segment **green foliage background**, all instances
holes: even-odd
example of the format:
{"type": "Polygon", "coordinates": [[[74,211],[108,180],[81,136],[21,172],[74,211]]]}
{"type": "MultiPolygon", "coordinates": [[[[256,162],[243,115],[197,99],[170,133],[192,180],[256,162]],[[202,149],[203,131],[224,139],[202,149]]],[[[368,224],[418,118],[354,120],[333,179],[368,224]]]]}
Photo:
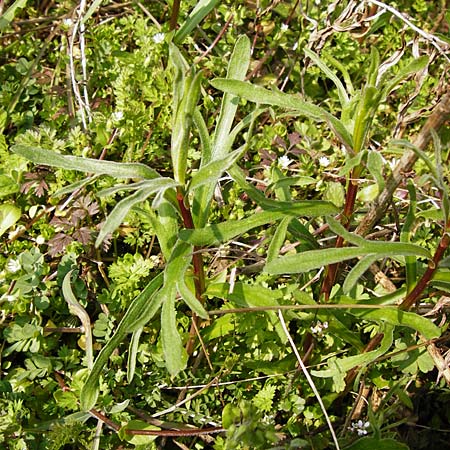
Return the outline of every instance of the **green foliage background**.
{"type": "Polygon", "coordinates": [[[443,1],[397,1],[390,5],[427,33],[423,36],[383,7],[364,2],[214,1],[181,1],[176,31],[169,29],[175,2],[93,2],[85,8],[77,2],[5,2],[0,20],[0,230],[1,308],[0,445],[7,449],[184,448],[209,449],[324,449],[337,447],[315,393],[301,369],[288,337],[305,358],[341,448],[356,449],[446,447],[450,418],[445,370],[433,359],[431,346],[446,362],[446,295],[450,288],[448,251],[448,129],[441,128],[405,177],[380,223],[364,238],[354,232],[437,103],[444,97],[448,83],[448,15],[443,1]],[[433,261],[440,265],[416,299],[417,308],[405,312],[397,306],[414,291],[433,261]],[[338,262],[337,276],[327,288],[327,272],[338,262]],[[278,315],[280,310],[289,327],[287,334],[278,315]],[[353,202],[348,186],[357,180],[353,202]],[[155,436],[138,433],[149,429],[155,436]]]}

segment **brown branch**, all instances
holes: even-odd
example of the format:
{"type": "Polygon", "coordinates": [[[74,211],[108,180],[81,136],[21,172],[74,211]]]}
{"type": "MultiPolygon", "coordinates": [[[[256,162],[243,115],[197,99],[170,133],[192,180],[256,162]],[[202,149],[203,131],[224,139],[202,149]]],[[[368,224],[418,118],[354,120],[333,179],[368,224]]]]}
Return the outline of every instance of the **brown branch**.
{"type": "Polygon", "coordinates": [[[399,308],[403,310],[407,310],[418,300],[422,293],[426,288],[433,275],[437,268],[439,263],[442,259],[445,252],[450,244],[450,235],[448,232],[444,232],[432,260],[429,261],[428,266],[425,272],[411,292],[409,293],[400,305],[399,308]]]}
{"type": "MultiPolygon", "coordinates": [[[[377,222],[379,222],[384,215],[391,201],[393,194],[404,178],[404,173],[411,171],[418,157],[412,150],[406,150],[395,168],[385,187],[356,229],[356,233],[364,236],[372,229],[377,222]]],[[[427,120],[420,132],[413,141],[413,145],[424,151],[431,140],[431,130],[438,131],[450,117],[450,91],[443,96],[427,120]]]]}

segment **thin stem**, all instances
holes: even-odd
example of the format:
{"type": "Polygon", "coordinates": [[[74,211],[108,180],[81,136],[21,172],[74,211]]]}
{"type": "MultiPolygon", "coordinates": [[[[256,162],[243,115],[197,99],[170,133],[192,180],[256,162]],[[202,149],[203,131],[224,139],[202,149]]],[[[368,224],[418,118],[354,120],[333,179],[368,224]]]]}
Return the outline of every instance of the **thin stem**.
{"type": "Polygon", "coordinates": [[[179,13],[180,8],[181,0],[174,0],[173,3],[172,10],[169,27],[170,31],[175,30],[177,26],[179,13]]]}
{"type": "Polygon", "coordinates": [[[300,366],[304,374],[307,381],[315,395],[322,410],[332,436],[335,445],[338,450],[340,449],[340,447],[330,419],[326,410],[325,406],[319,393],[300,356],[293,340],[287,328],[281,309],[278,312],[279,319],[282,326],[284,332],[290,344],[300,366]]]}
{"type": "MultiPolygon", "coordinates": [[[[353,214],[358,190],[357,177],[357,169],[359,176],[359,171],[356,167],[351,173],[346,196],[346,201],[343,212],[341,215],[341,222],[348,230],[353,214]]],[[[325,301],[328,301],[330,296],[331,290],[335,282],[339,264],[332,264],[327,267],[325,278],[322,285],[321,293],[324,297],[325,301]]],[[[335,248],[340,248],[344,246],[344,239],[339,235],[336,241],[335,248]]]]}
{"type": "MultiPolygon", "coordinates": [[[[203,294],[205,290],[205,277],[203,265],[203,261],[201,247],[194,246],[193,250],[192,259],[194,278],[195,294],[197,299],[203,304],[203,294]]],[[[183,220],[184,228],[195,229],[192,216],[189,206],[187,205],[183,190],[181,188],[177,188],[177,200],[183,220]]],[[[190,329],[188,341],[186,345],[186,350],[189,356],[192,354],[193,350],[198,322],[198,316],[193,312],[192,320],[193,322],[190,329]]]]}
{"type": "MultiPolygon", "coordinates": [[[[419,298],[427,286],[437,268],[439,263],[442,259],[445,252],[450,244],[450,235],[448,232],[444,232],[437,249],[434,255],[432,260],[428,262],[428,267],[423,275],[414,288],[406,297],[400,305],[399,308],[403,310],[408,310],[419,298]]],[[[450,221],[447,225],[448,230],[450,227],[450,221]]]]}

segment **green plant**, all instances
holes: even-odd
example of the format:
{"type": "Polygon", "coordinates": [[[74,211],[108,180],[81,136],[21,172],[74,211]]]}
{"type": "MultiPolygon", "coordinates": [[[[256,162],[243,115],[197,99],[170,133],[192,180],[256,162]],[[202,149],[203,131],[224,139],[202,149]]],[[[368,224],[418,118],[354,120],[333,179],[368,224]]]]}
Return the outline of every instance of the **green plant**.
{"type": "MultiPolygon", "coordinates": [[[[187,14],[188,2],[174,2],[168,33],[157,22],[165,10],[153,5],[146,12],[148,19],[125,17],[91,29],[88,56],[96,100],[106,98],[81,119],[82,128],[67,126],[66,118],[23,134],[22,104],[8,104],[7,130],[21,123],[12,151],[1,164],[3,196],[12,213],[1,230],[15,230],[5,239],[2,304],[5,308],[3,368],[11,388],[5,395],[5,440],[11,437],[33,449],[53,443],[53,448],[99,442],[106,449],[122,444],[156,449],[155,437],[193,444],[193,436],[222,432],[214,441],[215,448],[354,448],[405,447],[393,440],[403,431],[402,407],[412,411],[413,379],[425,384],[439,364],[434,346],[444,328],[410,308],[421,296],[431,303],[447,290],[448,200],[446,171],[440,168],[448,153],[445,135],[431,132],[435,153],[426,154],[424,141],[390,139],[403,96],[423,106],[433,81],[420,81],[414,95],[410,93],[413,76],[421,80],[438,66],[432,57],[411,58],[403,47],[404,59],[387,59],[398,36],[389,43],[376,30],[398,31],[398,24],[387,23],[384,11],[378,19],[356,20],[361,11],[340,5],[332,13],[312,4],[300,14],[285,2],[263,2],[257,10],[205,0],[198,3],[176,32],[177,16],[187,14]],[[399,204],[387,207],[382,229],[367,237],[366,202],[391,197],[400,173],[388,161],[406,149],[415,157],[417,175],[400,194],[399,204]],[[369,36],[360,53],[348,17],[357,22],[369,36]],[[301,27],[316,20],[326,28],[308,37],[301,27]],[[327,27],[332,23],[347,32],[333,33],[336,50],[331,53],[327,27]],[[283,93],[275,87],[300,86],[304,95],[283,93]],[[212,43],[211,33],[224,33],[234,19],[236,27],[212,43]],[[256,30],[252,40],[236,36],[241,29],[256,30]],[[379,283],[381,269],[393,278],[394,284],[379,283]],[[374,393],[367,406],[361,406],[368,386],[374,393]],[[278,68],[288,68],[289,76],[282,84],[278,68]],[[379,38],[380,45],[368,55],[369,42],[379,38]],[[200,57],[191,58],[201,43],[207,50],[200,57]],[[14,414],[24,417],[19,426],[10,426],[14,414]],[[98,419],[96,430],[86,421],[90,414],[98,419]],[[40,166],[32,171],[19,155],[40,166]],[[195,27],[210,13],[201,30],[195,27]],[[377,407],[376,391],[384,397],[377,407]],[[296,68],[299,57],[306,70],[296,68]],[[303,367],[300,354],[310,367],[303,367]]],[[[30,64],[23,69],[22,91],[31,94],[30,64]]],[[[62,102],[46,102],[40,116],[45,121],[62,102]]],[[[95,2],[81,21],[86,25],[101,2],[95,2]]],[[[62,29],[61,42],[70,37],[72,25],[62,29]]],[[[213,438],[194,444],[203,449],[212,444],[213,438]]]]}

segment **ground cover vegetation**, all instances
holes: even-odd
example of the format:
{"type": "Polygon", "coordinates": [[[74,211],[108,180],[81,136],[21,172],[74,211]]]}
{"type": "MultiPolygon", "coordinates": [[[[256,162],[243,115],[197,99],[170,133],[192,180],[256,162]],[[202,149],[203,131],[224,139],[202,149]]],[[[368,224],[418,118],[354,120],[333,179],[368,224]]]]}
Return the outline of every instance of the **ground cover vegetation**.
{"type": "Polygon", "coordinates": [[[1,303],[0,446],[6,449],[366,449],[446,449],[450,430],[450,378],[447,323],[450,287],[449,144],[449,15],[444,1],[217,1],[38,1],[0,1],[0,169],[1,303]]]}

